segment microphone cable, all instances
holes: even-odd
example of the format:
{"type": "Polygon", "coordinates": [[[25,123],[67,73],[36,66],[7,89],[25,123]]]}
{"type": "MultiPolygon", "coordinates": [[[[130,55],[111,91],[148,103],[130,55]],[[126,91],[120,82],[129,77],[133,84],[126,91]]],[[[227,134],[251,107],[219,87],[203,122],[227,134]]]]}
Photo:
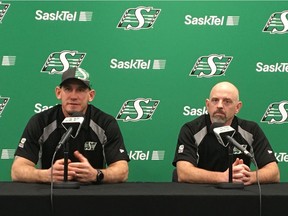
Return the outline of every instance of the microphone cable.
{"type": "Polygon", "coordinates": [[[250,152],[253,157],[252,156],[252,160],[251,158],[253,164],[255,165],[256,179],[258,187],[259,195],[259,216],[262,216],[262,191],[259,178],[258,171],[258,166],[254,156],[254,153],[253,148],[250,144],[251,150],[251,152],[250,152]]]}
{"type": "Polygon", "coordinates": [[[54,215],[54,208],[53,193],[53,184],[54,186],[53,182],[54,184],[53,177],[53,166],[56,154],[60,148],[60,145],[57,146],[52,158],[51,163],[51,172],[50,177],[51,175],[50,182],[50,200],[51,208],[52,216],[54,215]]]}

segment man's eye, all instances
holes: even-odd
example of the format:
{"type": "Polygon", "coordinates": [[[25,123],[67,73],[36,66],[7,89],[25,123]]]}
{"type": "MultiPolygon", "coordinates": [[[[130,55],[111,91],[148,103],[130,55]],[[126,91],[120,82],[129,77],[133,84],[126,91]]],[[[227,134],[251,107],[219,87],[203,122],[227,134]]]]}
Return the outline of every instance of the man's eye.
{"type": "Polygon", "coordinates": [[[86,91],[86,88],[79,88],[79,91],[82,92],[86,91]]]}
{"type": "Polygon", "coordinates": [[[233,102],[230,100],[224,100],[223,102],[226,104],[231,104],[233,102]]]}

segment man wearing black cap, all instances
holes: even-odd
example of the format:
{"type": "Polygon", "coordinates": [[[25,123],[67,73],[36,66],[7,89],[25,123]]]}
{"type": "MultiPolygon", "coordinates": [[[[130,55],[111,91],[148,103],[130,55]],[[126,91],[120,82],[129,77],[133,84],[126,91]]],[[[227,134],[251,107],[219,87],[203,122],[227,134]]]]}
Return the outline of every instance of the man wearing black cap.
{"type": "Polygon", "coordinates": [[[120,129],[115,118],[88,103],[94,99],[95,95],[95,90],[90,87],[89,75],[84,69],[78,68],[70,68],[63,73],[61,83],[56,87],[55,91],[57,99],[61,100],[61,104],[55,106],[43,112],[35,114],[30,120],[26,126],[22,135],[15,153],[15,157],[11,171],[12,181],[31,182],[60,182],[64,180],[64,171],[63,146],[59,145],[60,141],[67,130],[62,124],[65,119],[79,114],[84,116],[84,121],[78,133],[73,137],[69,139],[69,148],[67,180],[89,183],[112,183],[123,182],[127,180],[129,171],[128,166],[129,159],[120,129]]]}

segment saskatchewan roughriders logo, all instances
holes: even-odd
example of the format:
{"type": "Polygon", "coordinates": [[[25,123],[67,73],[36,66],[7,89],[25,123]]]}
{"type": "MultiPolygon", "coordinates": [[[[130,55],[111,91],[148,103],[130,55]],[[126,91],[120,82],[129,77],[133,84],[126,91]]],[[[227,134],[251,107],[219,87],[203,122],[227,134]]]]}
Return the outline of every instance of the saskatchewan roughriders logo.
{"type": "Polygon", "coordinates": [[[41,72],[45,73],[54,74],[61,74],[65,71],[70,67],[74,67],[78,68],[81,64],[86,55],[86,53],[75,51],[67,50],[63,50],[65,51],[58,52],[54,52],[49,55],[43,66],[41,70],[41,72]]]}
{"type": "Polygon", "coordinates": [[[9,9],[10,5],[11,4],[5,3],[1,3],[1,0],[0,3],[0,24],[1,24],[6,14],[8,9],[9,9]]]}
{"type": "Polygon", "coordinates": [[[283,34],[288,33],[288,19],[287,14],[288,16],[288,10],[287,10],[280,12],[276,12],[271,15],[262,31],[263,32],[268,32],[271,34],[283,34]]]}
{"type": "Polygon", "coordinates": [[[117,28],[123,28],[126,30],[132,30],[151,29],[154,24],[161,11],[160,9],[156,9],[152,7],[138,6],[140,7],[134,8],[130,8],[125,11],[119,22],[117,26],[117,28]]]}
{"type": "Polygon", "coordinates": [[[4,110],[7,105],[10,98],[8,97],[1,97],[0,95],[0,118],[4,110]]]}
{"type": "Polygon", "coordinates": [[[288,123],[288,101],[282,101],[280,102],[275,102],[270,104],[267,109],[261,120],[261,122],[265,122],[269,124],[279,124],[288,123]]]}
{"type": "Polygon", "coordinates": [[[157,107],[160,102],[159,100],[153,100],[150,98],[138,98],[134,100],[128,100],[124,102],[120,110],[117,115],[116,119],[118,120],[122,120],[126,122],[129,121],[134,121],[147,120],[152,119],[152,115],[153,115],[157,107]]]}
{"type": "Polygon", "coordinates": [[[194,65],[189,75],[190,76],[196,76],[202,78],[200,77],[210,78],[214,76],[220,76],[224,75],[233,58],[232,56],[226,56],[222,54],[220,55],[214,54],[212,54],[208,56],[200,56],[194,65]]]}

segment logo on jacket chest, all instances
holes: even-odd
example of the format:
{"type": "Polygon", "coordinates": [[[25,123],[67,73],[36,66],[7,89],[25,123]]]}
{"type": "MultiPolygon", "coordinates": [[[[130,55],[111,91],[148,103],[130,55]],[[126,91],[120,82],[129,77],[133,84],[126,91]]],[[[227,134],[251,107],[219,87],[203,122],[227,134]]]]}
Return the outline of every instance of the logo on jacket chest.
{"type": "Polygon", "coordinates": [[[89,141],[85,142],[84,146],[84,150],[87,151],[94,151],[97,144],[97,142],[96,142],[89,141]]]}

